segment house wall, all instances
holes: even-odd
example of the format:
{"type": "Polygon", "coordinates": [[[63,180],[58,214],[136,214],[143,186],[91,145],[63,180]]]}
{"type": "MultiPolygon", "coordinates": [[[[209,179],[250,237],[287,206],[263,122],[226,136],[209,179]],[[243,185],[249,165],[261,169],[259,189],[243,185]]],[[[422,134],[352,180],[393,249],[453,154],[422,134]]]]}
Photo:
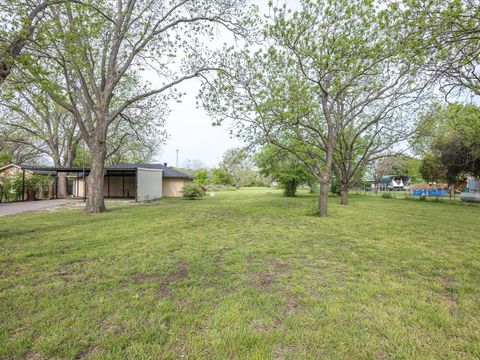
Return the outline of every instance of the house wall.
{"type": "Polygon", "coordinates": [[[163,171],[156,169],[145,169],[137,168],[137,180],[138,186],[137,201],[146,201],[153,200],[161,198],[163,193],[162,189],[163,181],[163,171]]]}
{"type": "Polygon", "coordinates": [[[180,178],[172,178],[168,177],[170,178],[164,178],[163,181],[163,196],[170,197],[178,197],[182,196],[182,190],[186,182],[187,183],[192,182],[192,179],[180,178]]]}
{"type": "Polygon", "coordinates": [[[135,197],[136,193],[136,181],[135,176],[125,176],[123,181],[122,176],[105,176],[104,189],[104,196],[115,197],[135,197]],[[110,191],[108,191],[108,185],[110,181],[110,191]]]}
{"type": "MultiPolygon", "coordinates": [[[[136,194],[136,181],[135,176],[125,176],[125,184],[123,188],[123,181],[122,176],[110,176],[112,177],[105,176],[104,183],[104,197],[127,197],[134,198],[136,194]],[[110,180],[110,194],[107,187],[109,187],[108,183],[110,180]],[[123,190],[125,191],[123,194],[123,190]]],[[[84,197],[84,179],[79,179],[74,181],[73,186],[73,192],[74,196],[79,197],[84,197]]],[[[88,175],[87,178],[88,181],[88,175]]]]}
{"type": "Polygon", "coordinates": [[[22,170],[18,167],[14,165],[10,165],[1,170],[0,171],[0,176],[12,176],[17,175],[17,174],[22,172],[22,170]]]}

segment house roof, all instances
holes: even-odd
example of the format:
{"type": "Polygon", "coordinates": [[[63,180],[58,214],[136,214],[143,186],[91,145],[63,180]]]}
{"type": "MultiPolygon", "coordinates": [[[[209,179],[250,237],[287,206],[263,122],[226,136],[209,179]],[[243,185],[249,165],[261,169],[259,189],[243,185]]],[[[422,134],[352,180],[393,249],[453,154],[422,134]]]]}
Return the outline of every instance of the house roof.
{"type": "MultiPolygon", "coordinates": [[[[135,171],[138,169],[148,169],[163,170],[163,177],[186,178],[191,178],[189,175],[181,172],[169,167],[164,164],[145,164],[123,163],[113,165],[105,167],[107,171],[135,171]]],[[[35,173],[48,172],[57,172],[82,173],[84,169],[80,167],[73,167],[69,168],[55,167],[41,166],[27,165],[23,164],[19,166],[23,169],[31,171],[35,173]]],[[[89,168],[85,168],[86,173],[90,171],[89,168]]]]}
{"type": "Polygon", "coordinates": [[[41,166],[28,166],[13,164],[9,164],[2,167],[0,167],[0,171],[2,171],[11,167],[16,168],[20,170],[24,169],[28,171],[29,173],[43,175],[55,175],[55,171],[47,167],[41,166]]]}
{"type": "Polygon", "coordinates": [[[119,163],[119,164],[108,166],[106,170],[129,170],[144,169],[148,169],[163,170],[164,176],[165,177],[192,178],[188,174],[178,171],[173,168],[169,167],[164,164],[145,164],[123,163],[119,163]]]}

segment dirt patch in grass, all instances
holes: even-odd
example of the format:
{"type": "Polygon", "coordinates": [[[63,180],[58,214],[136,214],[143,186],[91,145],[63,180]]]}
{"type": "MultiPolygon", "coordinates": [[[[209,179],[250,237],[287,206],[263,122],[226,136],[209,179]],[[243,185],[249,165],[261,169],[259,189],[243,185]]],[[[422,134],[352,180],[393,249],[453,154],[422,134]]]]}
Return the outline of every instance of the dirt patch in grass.
{"type": "Polygon", "coordinates": [[[120,334],[121,332],[121,328],[117,325],[112,324],[108,319],[104,319],[101,323],[100,328],[102,333],[107,333],[120,334]]]}
{"type": "MultiPolygon", "coordinates": [[[[289,263],[273,260],[268,262],[268,267],[273,269],[269,272],[255,272],[251,275],[250,282],[253,287],[260,289],[265,291],[270,289],[278,281],[277,277],[284,273],[286,273],[291,269],[291,265],[289,263]]],[[[250,255],[247,259],[247,263],[252,264],[256,264],[253,258],[250,255]]]]}
{"type": "Polygon", "coordinates": [[[29,353],[25,355],[26,356],[22,358],[25,360],[41,360],[45,359],[45,358],[37,354],[33,353],[29,353]]]}
{"type": "Polygon", "coordinates": [[[188,262],[184,261],[180,261],[176,266],[176,271],[172,273],[167,275],[163,280],[163,282],[158,292],[158,296],[163,298],[168,297],[171,293],[171,288],[172,283],[177,282],[175,281],[183,280],[188,278],[188,262]]]}
{"type": "Polygon", "coordinates": [[[458,298],[454,293],[459,285],[454,278],[450,276],[446,275],[441,275],[443,276],[438,276],[434,279],[441,284],[443,288],[442,290],[437,292],[442,298],[442,299],[451,311],[455,309],[458,305],[458,298]]]}
{"type": "Polygon", "coordinates": [[[101,354],[104,352],[101,348],[97,347],[91,347],[93,348],[88,348],[80,352],[75,358],[76,359],[89,359],[95,356],[96,355],[101,354]]]}
{"type": "Polygon", "coordinates": [[[276,281],[274,274],[268,273],[257,273],[252,276],[252,285],[257,288],[265,291],[270,289],[271,287],[276,281]]]}
{"type": "Polygon", "coordinates": [[[80,274],[83,272],[83,268],[84,264],[88,264],[96,260],[92,258],[81,258],[83,259],[78,259],[67,262],[63,264],[55,271],[48,273],[48,276],[53,277],[61,277],[66,282],[70,282],[75,276],[80,274]]]}
{"type": "Polygon", "coordinates": [[[276,274],[285,273],[292,269],[292,265],[290,263],[275,261],[274,262],[273,260],[272,265],[276,274]]]}

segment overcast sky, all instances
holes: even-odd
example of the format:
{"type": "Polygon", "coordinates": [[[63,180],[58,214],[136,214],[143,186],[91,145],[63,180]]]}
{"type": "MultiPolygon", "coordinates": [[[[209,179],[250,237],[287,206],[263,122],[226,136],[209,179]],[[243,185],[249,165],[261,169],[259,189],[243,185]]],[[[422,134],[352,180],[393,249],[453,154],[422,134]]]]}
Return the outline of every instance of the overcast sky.
{"type": "Polygon", "coordinates": [[[187,159],[192,160],[199,160],[209,167],[215,167],[221,159],[223,153],[229,148],[243,145],[241,140],[230,137],[226,126],[212,126],[212,119],[207,115],[205,111],[196,107],[196,98],[199,88],[199,82],[194,79],[183,84],[178,89],[187,93],[183,98],[182,103],[175,103],[171,105],[171,112],[166,122],[166,129],[169,135],[166,145],[162,147],[160,154],[154,159],[158,162],[166,162],[175,167],[176,155],[176,150],[179,149],[179,166],[187,159]]]}
{"type": "MultiPolygon", "coordinates": [[[[166,129],[169,135],[166,145],[163,146],[159,155],[154,158],[156,162],[166,162],[171,165],[175,166],[176,156],[176,150],[179,149],[179,166],[186,160],[199,160],[209,167],[215,167],[221,159],[223,154],[227,149],[243,145],[243,141],[230,136],[227,126],[215,127],[212,126],[212,119],[207,115],[205,111],[196,107],[196,96],[198,93],[200,81],[196,80],[190,80],[177,87],[178,90],[183,91],[187,94],[183,99],[182,104],[175,103],[171,104],[171,112],[166,122],[166,129]]],[[[261,13],[268,14],[268,6],[266,0],[257,0],[252,2],[258,5],[261,13]]],[[[225,32],[219,35],[218,44],[224,43],[229,36],[225,32]]],[[[290,8],[298,5],[298,0],[284,0],[290,8]]],[[[281,0],[273,3],[279,4],[285,2],[281,0]]]]}

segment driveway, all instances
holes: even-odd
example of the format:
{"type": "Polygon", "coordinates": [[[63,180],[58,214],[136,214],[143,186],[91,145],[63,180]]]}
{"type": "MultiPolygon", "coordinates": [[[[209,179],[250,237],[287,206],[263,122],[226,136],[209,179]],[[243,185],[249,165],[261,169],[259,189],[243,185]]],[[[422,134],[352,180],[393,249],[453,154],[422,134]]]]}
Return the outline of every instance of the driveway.
{"type": "Polygon", "coordinates": [[[84,201],[80,199],[54,199],[52,200],[45,200],[25,202],[4,203],[0,203],[0,216],[10,215],[15,214],[32,211],[36,211],[59,206],[78,203],[84,201]]]}

